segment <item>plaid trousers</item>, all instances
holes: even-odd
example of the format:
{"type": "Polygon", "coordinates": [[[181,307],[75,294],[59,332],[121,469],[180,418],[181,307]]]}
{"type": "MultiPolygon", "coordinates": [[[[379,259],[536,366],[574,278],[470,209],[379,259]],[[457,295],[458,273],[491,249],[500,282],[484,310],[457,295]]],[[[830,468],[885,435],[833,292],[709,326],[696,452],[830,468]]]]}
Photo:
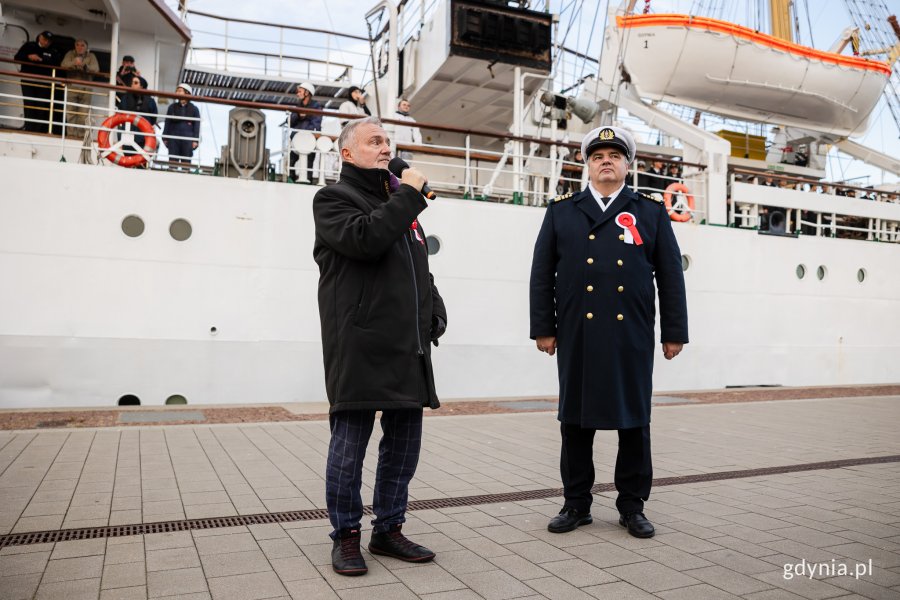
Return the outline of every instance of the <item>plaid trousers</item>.
{"type": "MultiPolygon", "coordinates": [[[[331,435],[326,470],[326,499],[329,518],[334,529],[330,536],[334,539],[340,529],[359,529],[363,513],[361,490],[363,462],[374,425],[376,411],[353,410],[333,413],[329,416],[331,435]]],[[[404,523],[408,499],[408,487],[416,469],[421,446],[423,409],[384,410],[380,420],[383,436],[380,442],[373,501],[374,518],[372,522],[374,533],[386,532],[391,525],[404,523]]]]}

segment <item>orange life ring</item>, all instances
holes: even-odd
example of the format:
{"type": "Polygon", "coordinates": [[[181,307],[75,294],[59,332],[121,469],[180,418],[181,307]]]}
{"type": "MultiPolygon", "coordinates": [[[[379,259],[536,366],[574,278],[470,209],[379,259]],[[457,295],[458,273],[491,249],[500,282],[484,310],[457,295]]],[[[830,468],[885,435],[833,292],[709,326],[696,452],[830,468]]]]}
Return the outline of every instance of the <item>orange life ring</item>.
{"type": "MultiPolygon", "coordinates": [[[[117,165],[132,168],[146,163],[146,155],[155,152],[157,145],[157,140],[153,127],[147,119],[136,114],[130,113],[116,113],[107,118],[102,124],[97,139],[98,145],[101,151],[101,156],[117,165]],[[128,122],[144,134],[145,140],[142,153],[126,156],[112,150],[123,146],[121,139],[111,148],[110,143],[110,134],[111,130],[128,122]]],[[[138,149],[136,145],[130,144],[133,148],[138,149]]]]}
{"type": "Polygon", "coordinates": [[[687,186],[681,183],[674,182],[667,187],[664,194],[664,200],[666,208],[671,220],[679,222],[685,222],[690,220],[695,207],[695,201],[693,196],[691,195],[687,186]],[[675,212],[672,203],[672,199],[673,193],[682,193],[686,198],[688,210],[682,213],[675,212]]]}

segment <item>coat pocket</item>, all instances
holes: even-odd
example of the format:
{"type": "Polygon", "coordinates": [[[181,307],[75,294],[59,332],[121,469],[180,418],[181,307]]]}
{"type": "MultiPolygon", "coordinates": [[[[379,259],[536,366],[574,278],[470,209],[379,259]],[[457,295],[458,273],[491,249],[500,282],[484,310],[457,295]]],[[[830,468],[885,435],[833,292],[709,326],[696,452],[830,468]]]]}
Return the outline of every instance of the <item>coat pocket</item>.
{"type": "Polygon", "coordinates": [[[367,273],[364,277],[362,286],[356,308],[356,314],[354,320],[354,325],[358,327],[362,326],[367,322],[370,310],[371,302],[373,281],[374,277],[371,273],[367,273]]]}

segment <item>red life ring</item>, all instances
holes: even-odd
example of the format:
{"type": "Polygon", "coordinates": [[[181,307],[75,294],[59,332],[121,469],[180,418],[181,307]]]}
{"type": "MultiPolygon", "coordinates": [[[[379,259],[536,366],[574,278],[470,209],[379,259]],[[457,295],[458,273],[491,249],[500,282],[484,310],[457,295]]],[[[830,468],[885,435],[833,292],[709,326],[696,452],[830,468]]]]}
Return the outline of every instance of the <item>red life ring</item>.
{"type": "Polygon", "coordinates": [[[669,185],[666,189],[664,195],[664,200],[666,208],[671,220],[679,222],[685,222],[690,220],[695,207],[695,202],[694,198],[689,192],[689,188],[684,184],[675,182],[669,185]],[[688,210],[682,213],[675,212],[672,202],[673,193],[680,193],[685,196],[688,210]]]}
{"type": "Polygon", "coordinates": [[[132,113],[117,113],[107,118],[102,124],[97,139],[98,145],[101,151],[101,156],[117,165],[132,168],[148,162],[146,156],[156,151],[157,141],[153,127],[147,119],[132,113]],[[138,151],[138,154],[128,156],[115,152],[116,149],[121,149],[123,145],[122,138],[114,145],[110,147],[110,131],[127,122],[145,135],[145,143],[142,149],[133,143],[127,144],[138,151]]]}

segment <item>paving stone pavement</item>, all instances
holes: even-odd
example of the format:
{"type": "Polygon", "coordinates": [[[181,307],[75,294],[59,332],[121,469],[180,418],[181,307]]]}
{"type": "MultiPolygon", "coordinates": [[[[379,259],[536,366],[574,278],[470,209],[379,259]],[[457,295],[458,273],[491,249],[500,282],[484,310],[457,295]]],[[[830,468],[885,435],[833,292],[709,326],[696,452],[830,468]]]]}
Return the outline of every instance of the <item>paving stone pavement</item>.
{"type": "MultiPolygon", "coordinates": [[[[648,541],[632,538],[618,525],[611,492],[595,498],[594,523],[567,534],[549,534],[545,524],[560,509],[560,497],[409,512],[404,532],[438,552],[433,564],[413,565],[363,552],[371,568],[365,577],[345,578],[331,572],[328,521],[320,520],[14,546],[0,549],[0,599],[211,598],[215,599],[332,598],[373,600],[550,598],[683,599],[900,598],[900,462],[656,487],[646,508],[658,534],[648,541]],[[871,571],[854,578],[854,568],[871,565],[871,571]]],[[[328,434],[326,421],[296,423],[180,426],[0,432],[0,534],[305,509],[324,507],[323,473],[328,434]]],[[[653,432],[655,476],[667,477],[900,454],[900,396],[656,407],[653,432]]],[[[415,500],[558,488],[559,429],[552,412],[454,417],[426,420],[422,459],[410,494],[415,500]]],[[[615,432],[599,432],[595,445],[598,482],[610,481],[615,457],[615,432]]],[[[370,499],[377,445],[373,443],[366,464],[364,498],[370,499]]]]}

